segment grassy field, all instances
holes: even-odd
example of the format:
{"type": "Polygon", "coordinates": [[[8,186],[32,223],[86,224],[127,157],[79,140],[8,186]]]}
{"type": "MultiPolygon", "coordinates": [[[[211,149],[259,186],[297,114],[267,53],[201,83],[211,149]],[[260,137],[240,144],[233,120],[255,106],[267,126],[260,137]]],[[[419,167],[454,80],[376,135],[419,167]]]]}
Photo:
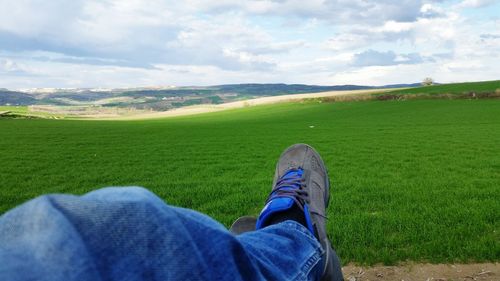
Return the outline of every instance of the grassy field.
{"type": "Polygon", "coordinates": [[[19,114],[24,115],[28,113],[28,107],[26,106],[0,106],[0,112],[7,111],[11,112],[15,114],[19,114]]]}
{"type": "Polygon", "coordinates": [[[46,112],[34,111],[30,110],[29,106],[0,106],[0,112],[5,112],[5,111],[9,112],[8,116],[12,118],[50,118],[52,119],[57,118],[61,118],[65,117],[63,114],[50,112],[46,112]]]}
{"type": "Polygon", "coordinates": [[[478,94],[485,94],[500,93],[500,79],[495,81],[474,82],[460,83],[456,83],[436,85],[422,87],[410,88],[402,90],[396,90],[389,93],[393,94],[415,94],[438,95],[446,94],[459,95],[465,95],[473,93],[478,94]]]}
{"type": "Polygon", "coordinates": [[[169,203],[205,212],[228,226],[237,217],[248,214],[257,215],[270,189],[275,163],[282,150],[293,143],[304,142],[313,145],[322,155],[328,167],[333,188],[330,205],[328,231],[343,261],[370,264],[381,262],[389,264],[405,260],[443,262],[500,261],[500,101],[491,99],[475,100],[426,100],[325,103],[310,102],[252,107],[203,115],[156,120],[123,122],[52,120],[36,119],[0,120],[0,213],[35,196],[46,193],[61,192],[81,194],[103,186],[138,185],[149,188],[169,203]]]}

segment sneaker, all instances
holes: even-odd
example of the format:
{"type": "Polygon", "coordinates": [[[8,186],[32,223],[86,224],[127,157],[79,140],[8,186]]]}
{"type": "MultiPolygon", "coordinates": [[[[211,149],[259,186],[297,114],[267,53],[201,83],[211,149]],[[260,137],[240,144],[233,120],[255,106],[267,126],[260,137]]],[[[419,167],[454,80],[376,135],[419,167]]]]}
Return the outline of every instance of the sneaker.
{"type": "Polygon", "coordinates": [[[273,223],[273,216],[277,215],[286,217],[289,214],[292,220],[296,220],[297,215],[293,214],[294,210],[300,210],[304,217],[300,222],[306,226],[309,230],[319,241],[324,251],[323,261],[325,266],[321,280],[334,280],[342,278],[340,266],[335,253],[332,248],[326,233],[326,211],[329,201],[329,180],[324,163],[320,156],[312,147],[305,144],[295,144],[284,151],[280,157],[277,164],[273,184],[273,188],[268,198],[266,203],[257,220],[256,229],[260,229],[273,223]]]}

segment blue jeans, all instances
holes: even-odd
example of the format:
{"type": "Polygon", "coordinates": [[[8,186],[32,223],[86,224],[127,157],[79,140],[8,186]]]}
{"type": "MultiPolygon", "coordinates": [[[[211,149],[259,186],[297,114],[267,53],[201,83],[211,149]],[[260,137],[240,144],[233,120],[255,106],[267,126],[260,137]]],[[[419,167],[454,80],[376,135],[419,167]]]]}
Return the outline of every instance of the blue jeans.
{"type": "Polygon", "coordinates": [[[48,195],[39,197],[11,210],[0,217],[0,280],[216,280],[316,280],[323,271],[322,250],[318,242],[305,227],[293,221],[287,221],[258,230],[235,236],[222,225],[207,216],[192,210],[169,206],[151,192],[139,187],[116,188],[110,187],[91,192],[83,196],[63,195],[48,195]]]}

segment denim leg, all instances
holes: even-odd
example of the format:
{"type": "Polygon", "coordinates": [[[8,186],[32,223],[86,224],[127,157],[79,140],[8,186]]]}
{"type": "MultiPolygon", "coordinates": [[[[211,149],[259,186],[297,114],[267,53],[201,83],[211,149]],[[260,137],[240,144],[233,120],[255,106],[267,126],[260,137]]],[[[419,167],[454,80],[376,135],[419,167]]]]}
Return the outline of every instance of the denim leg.
{"type": "Polygon", "coordinates": [[[316,239],[301,225],[291,220],[237,236],[232,235],[224,226],[207,216],[191,210],[168,206],[151,192],[139,187],[105,188],[82,196],[64,195],[47,195],[36,198],[0,216],[0,280],[237,280],[314,280],[320,275],[323,267],[321,258],[322,250],[316,239]]]}

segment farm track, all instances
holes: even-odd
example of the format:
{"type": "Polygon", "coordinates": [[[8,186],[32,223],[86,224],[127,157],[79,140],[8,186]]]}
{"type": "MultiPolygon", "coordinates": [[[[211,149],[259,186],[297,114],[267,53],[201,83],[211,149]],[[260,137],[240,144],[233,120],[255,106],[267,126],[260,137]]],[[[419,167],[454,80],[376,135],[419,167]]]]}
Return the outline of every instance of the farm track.
{"type": "Polygon", "coordinates": [[[352,265],[347,265],[342,268],[345,280],[352,281],[378,280],[383,281],[398,281],[403,280],[407,281],[420,280],[430,281],[460,280],[482,280],[487,281],[499,280],[500,276],[500,263],[494,263],[458,264],[421,264],[412,263],[398,266],[382,266],[364,267],[352,265]]]}

